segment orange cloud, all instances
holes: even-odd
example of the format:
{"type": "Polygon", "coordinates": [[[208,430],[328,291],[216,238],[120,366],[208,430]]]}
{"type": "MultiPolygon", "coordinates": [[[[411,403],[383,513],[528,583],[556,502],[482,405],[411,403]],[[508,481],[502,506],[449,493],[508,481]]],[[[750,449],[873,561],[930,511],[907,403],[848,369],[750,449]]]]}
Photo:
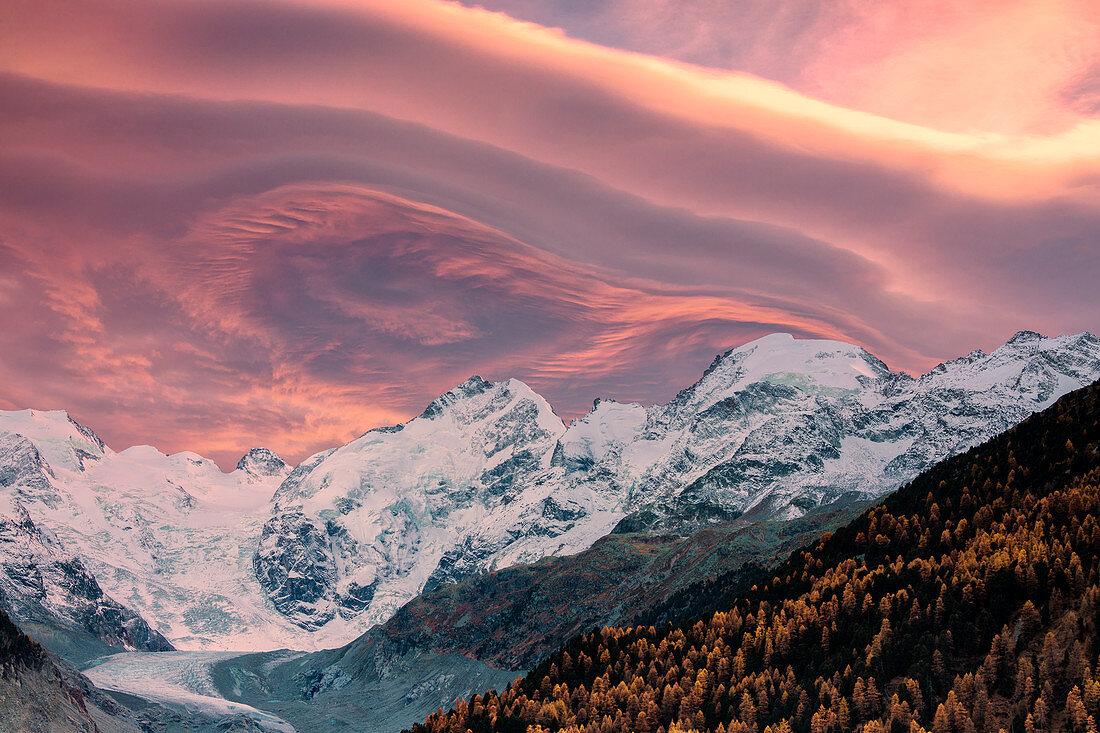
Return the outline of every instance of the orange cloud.
{"type": "Polygon", "coordinates": [[[744,0],[734,3],[708,0],[595,0],[578,6],[545,0],[467,0],[466,5],[478,4],[548,26],[561,26],[568,35],[597,43],[716,68],[743,71],[780,82],[810,96],[893,119],[942,130],[1009,134],[1047,133],[1070,128],[1085,115],[1096,117],[1095,90],[1088,92],[1100,59],[1100,12],[1090,0],[910,0],[906,2],[818,2],[814,0],[744,0]]]}
{"type": "Polygon", "coordinates": [[[1082,116],[1065,96],[1100,60],[1100,14],[1095,3],[1084,0],[919,0],[905,3],[853,5],[850,21],[835,32],[821,54],[802,69],[801,76],[813,92],[887,116],[960,132],[989,131],[1011,136],[1031,132],[1058,132],[1082,123],[1082,116]]]}
{"type": "Polygon", "coordinates": [[[432,398],[477,370],[494,379],[517,375],[548,395],[567,417],[579,414],[594,395],[613,391],[622,398],[652,399],[669,394],[726,344],[782,328],[804,335],[840,336],[845,330],[796,306],[745,295],[707,293],[600,273],[536,250],[500,232],[444,210],[349,184],[302,184],[235,199],[201,214],[175,242],[131,247],[125,257],[65,270],[47,259],[24,263],[20,271],[49,283],[41,300],[21,303],[6,316],[25,320],[42,307],[58,321],[42,354],[63,370],[44,391],[34,366],[4,365],[5,393],[21,390],[87,419],[117,446],[147,441],[152,434],[164,450],[194,449],[229,466],[254,442],[266,444],[297,460],[316,450],[346,441],[371,426],[408,419],[432,398]],[[669,379],[657,365],[675,362],[678,379],[669,379]],[[116,289],[118,277],[130,283],[126,290],[116,289]]]}

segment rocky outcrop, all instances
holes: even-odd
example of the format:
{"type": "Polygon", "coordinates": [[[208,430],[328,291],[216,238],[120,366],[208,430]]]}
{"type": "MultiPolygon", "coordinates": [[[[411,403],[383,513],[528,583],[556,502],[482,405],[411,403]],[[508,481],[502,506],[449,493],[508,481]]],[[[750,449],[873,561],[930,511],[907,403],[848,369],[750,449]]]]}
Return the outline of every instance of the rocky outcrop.
{"type": "Polygon", "coordinates": [[[236,469],[257,477],[285,476],[290,471],[290,467],[275,452],[263,447],[253,448],[240,459],[236,465],[236,469]]]}
{"type": "Polygon", "coordinates": [[[0,730],[28,733],[85,733],[90,730],[105,733],[139,733],[140,728],[131,712],[94,687],[77,672],[55,658],[40,646],[19,631],[6,614],[0,609],[0,730]]]}

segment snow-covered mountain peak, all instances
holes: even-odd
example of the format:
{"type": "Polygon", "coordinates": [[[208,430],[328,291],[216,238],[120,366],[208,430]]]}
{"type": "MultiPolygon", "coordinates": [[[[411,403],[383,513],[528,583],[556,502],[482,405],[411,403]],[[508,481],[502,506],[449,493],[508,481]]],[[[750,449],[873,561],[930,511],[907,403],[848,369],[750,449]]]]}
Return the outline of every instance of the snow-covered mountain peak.
{"type": "Polygon", "coordinates": [[[1029,330],[1019,330],[1006,343],[1006,345],[1016,344],[1035,343],[1048,339],[1043,334],[1029,330]]]}
{"type": "Polygon", "coordinates": [[[204,486],[211,484],[228,484],[234,482],[215,462],[192,451],[183,451],[167,455],[151,445],[135,445],[118,452],[116,460],[90,470],[98,476],[98,472],[105,472],[129,483],[132,478],[143,473],[148,474],[151,480],[155,477],[166,476],[178,481],[184,481],[204,486]]]}
{"type": "Polygon", "coordinates": [[[820,339],[795,339],[791,334],[777,333],[757,339],[718,356],[696,384],[680,392],[657,422],[696,414],[755,384],[776,385],[782,388],[791,388],[807,395],[837,396],[856,393],[865,388],[869,382],[893,375],[886,365],[861,347],[843,342],[820,339]]]}
{"type": "Polygon", "coordinates": [[[556,465],[562,465],[568,470],[585,470],[605,459],[612,450],[633,441],[645,429],[648,413],[645,407],[636,403],[623,403],[612,400],[597,399],[591,411],[583,417],[573,421],[558,442],[553,460],[556,465]]]}
{"type": "Polygon", "coordinates": [[[119,455],[123,455],[129,458],[137,460],[160,460],[168,456],[153,446],[148,444],[138,444],[130,446],[119,451],[119,455]]]}
{"type": "Polygon", "coordinates": [[[264,526],[254,568],[274,606],[305,629],[356,618],[358,623],[381,620],[421,588],[459,536],[479,525],[493,509],[508,501],[522,479],[548,468],[555,444],[566,427],[543,398],[518,379],[492,383],[476,375],[438,398],[419,416],[399,426],[369,431],[346,445],[309,459],[289,475],[275,494],[275,514],[264,526]]]}
{"type": "Polygon", "coordinates": [[[42,410],[27,409],[16,411],[0,411],[0,433],[11,433],[20,435],[33,442],[42,457],[51,468],[81,471],[89,461],[97,461],[113,453],[91,429],[75,421],[63,410],[42,410]]]}
{"type": "Polygon", "coordinates": [[[402,426],[407,429],[419,421],[432,421],[442,418],[448,418],[461,425],[468,425],[484,420],[494,413],[506,412],[509,406],[518,403],[528,403],[538,415],[540,423],[562,423],[545,399],[520,380],[514,379],[493,383],[475,375],[464,382],[440,396],[427,407],[422,414],[402,426]]]}
{"type": "Polygon", "coordinates": [[[1059,351],[1096,345],[1100,343],[1096,336],[1086,331],[1075,334],[1066,334],[1053,337],[1049,337],[1034,331],[1023,330],[1016,333],[1001,347],[997,351],[1003,350],[1015,353],[1034,353],[1054,351],[1059,351]]]}
{"type": "Polygon", "coordinates": [[[446,408],[459,404],[466,400],[479,396],[492,389],[493,384],[478,375],[473,375],[467,380],[433,400],[419,417],[427,419],[433,419],[443,413],[446,408]]]}
{"type": "Polygon", "coordinates": [[[284,477],[289,473],[290,468],[277,453],[266,448],[258,447],[249,450],[236,464],[236,470],[242,471],[254,477],[270,477],[277,476],[284,477]]]}
{"type": "Polygon", "coordinates": [[[977,350],[967,356],[940,364],[919,378],[919,382],[941,388],[951,387],[971,391],[1010,390],[1029,397],[1036,402],[1046,402],[1052,395],[1061,394],[1093,381],[1100,358],[1100,340],[1088,332],[1050,337],[1031,331],[1019,331],[1004,344],[988,354],[977,350]]]}
{"type": "Polygon", "coordinates": [[[796,339],[786,332],[766,336],[730,351],[712,374],[711,380],[716,381],[721,371],[729,370],[737,374],[729,386],[738,387],[762,381],[785,384],[807,391],[824,388],[855,391],[862,388],[867,379],[874,379],[888,374],[889,370],[882,362],[861,347],[838,341],[819,339],[796,339]]]}
{"type": "Polygon", "coordinates": [[[1078,333],[1049,337],[1033,331],[1019,331],[1007,340],[1005,344],[993,351],[990,355],[1000,354],[1006,357],[1010,356],[1018,358],[1022,357],[1058,354],[1069,352],[1083,352],[1090,355],[1100,348],[1100,339],[1087,331],[1078,333]]]}

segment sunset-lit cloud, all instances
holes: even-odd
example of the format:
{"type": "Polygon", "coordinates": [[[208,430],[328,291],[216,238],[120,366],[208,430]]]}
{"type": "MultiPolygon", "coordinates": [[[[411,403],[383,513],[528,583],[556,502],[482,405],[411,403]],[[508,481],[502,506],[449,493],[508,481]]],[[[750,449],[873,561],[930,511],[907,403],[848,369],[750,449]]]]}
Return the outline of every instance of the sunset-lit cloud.
{"type": "Polygon", "coordinates": [[[779,82],[817,98],[848,107],[943,130],[1014,133],[1058,129],[1100,109],[1096,75],[1100,57],[1100,9],[1091,0],[911,0],[907,2],[820,2],[816,0],[596,0],[583,3],[563,3],[552,0],[463,0],[466,5],[486,7],[546,26],[562,28],[568,35],[608,46],[671,58],[710,67],[746,72],[779,82]]]}
{"type": "MultiPolygon", "coordinates": [[[[376,425],[404,420],[469,374],[529,380],[566,418],[581,414],[594,396],[659,401],[691,381],[716,352],[773,330],[856,341],[897,367],[916,371],[979,346],[989,348],[1024,326],[1054,332],[1095,329],[1100,307],[1100,120],[1086,103],[1096,47],[1087,5],[1015,3],[1005,17],[1040,19],[1025,31],[976,5],[947,28],[928,25],[942,7],[930,2],[877,13],[808,14],[807,6],[788,2],[761,33],[805,48],[796,70],[746,46],[723,69],[703,67],[705,38],[688,51],[651,48],[625,15],[618,41],[586,42],[584,18],[561,16],[558,31],[485,10],[436,1],[329,0],[315,3],[97,0],[76,4],[47,0],[12,4],[0,34],[0,309],[3,318],[0,407],[66,407],[118,446],[144,441],[212,454],[225,466],[255,442],[298,458],[376,425]],[[990,59],[1007,52],[1006,31],[1050,50],[1021,76],[1020,96],[1007,95],[990,59]],[[1035,114],[1019,125],[1005,123],[1008,107],[1026,101],[1035,114]],[[960,75],[936,98],[933,80],[954,65],[960,75]],[[968,44],[982,61],[963,68],[968,44]],[[984,84],[993,88],[985,98],[966,91],[984,84]]],[[[533,0],[497,6],[532,21],[549,11],[533,0]]],[[[639,4],[625,0],[600,5],[605,17],[639,4]]],[[[646,12],[666,18],[665,4],[653,1],[646,12]]]]}

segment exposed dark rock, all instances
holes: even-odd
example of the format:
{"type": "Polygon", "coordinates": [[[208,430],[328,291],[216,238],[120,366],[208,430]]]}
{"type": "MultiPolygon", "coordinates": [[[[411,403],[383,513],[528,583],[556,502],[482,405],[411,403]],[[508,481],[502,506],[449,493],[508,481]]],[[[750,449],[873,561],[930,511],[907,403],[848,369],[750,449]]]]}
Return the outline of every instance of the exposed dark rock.
{"type": "Polygon", "coordinates": [[[264,447],[257,447],[250,450],[238,461],[236,468],[257,476],[276,476],[289,470],[287,464],[274,452],[264,447]]]}

